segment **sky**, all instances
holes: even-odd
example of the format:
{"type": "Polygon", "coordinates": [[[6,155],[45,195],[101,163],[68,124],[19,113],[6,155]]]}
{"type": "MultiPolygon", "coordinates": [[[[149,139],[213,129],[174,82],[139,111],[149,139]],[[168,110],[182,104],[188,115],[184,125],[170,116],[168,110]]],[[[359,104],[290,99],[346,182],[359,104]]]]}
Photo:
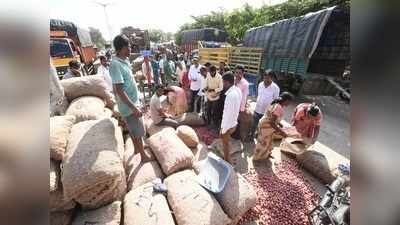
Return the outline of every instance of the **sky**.
{"type": "Polygon", "coordinates": [[[73,22],[80,27],[85,28],[92,27],[99,28],[106,40],[111,40],[109,30],[107,27],[106,19],[103,7],[94,2],[107,3],[112,3],[106,9],[112,38],[119,33],[121,28],[125,26],[132,26],[136,28],[147,29],[160,29],[166,32],[176,32],[180,26],[187,22],[192,22],[191,15],[195,16],[207,14],[212,11],[216,11],[220,9],[231,10],[242,7],[246,3],[254,7],[261,7],[263,3],[270,4],[278,4],[286,0],[50,0],[50,18],[57,19],[61,19],[73,22]]]}

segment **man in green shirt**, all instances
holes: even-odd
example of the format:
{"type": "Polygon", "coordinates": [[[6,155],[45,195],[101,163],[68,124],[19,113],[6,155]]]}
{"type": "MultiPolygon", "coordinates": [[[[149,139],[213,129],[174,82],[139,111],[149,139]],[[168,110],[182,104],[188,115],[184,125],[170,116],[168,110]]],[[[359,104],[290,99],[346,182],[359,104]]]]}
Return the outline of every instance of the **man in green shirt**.
{"type": "Polygon", "coordinates": [[[171,60],[171,56],[163,55],[163,57],[160,62],[160,68],[162,81],[165,86],[172,83],[175,79],[176,81],[176,74],[175,76],[176,71],[174,62],[171,60]]]}
{"type": "Polygon", "coordinates": [[[141,155],[142,162],[148,159],[144,152],[143,141],[142,139],[145,134],[142,112],[140,108],[138,89],[137,85],[133,77],[131,67],[128,58],[130,54],[130,46],[129,39],[124,35],[119,35],[114,38],[113,43],[116,52],[116,56],[112,60],[109,70],[113,85],[119,110],[122,115],[123,116],[132,139],[135,148],[141,155]]]}

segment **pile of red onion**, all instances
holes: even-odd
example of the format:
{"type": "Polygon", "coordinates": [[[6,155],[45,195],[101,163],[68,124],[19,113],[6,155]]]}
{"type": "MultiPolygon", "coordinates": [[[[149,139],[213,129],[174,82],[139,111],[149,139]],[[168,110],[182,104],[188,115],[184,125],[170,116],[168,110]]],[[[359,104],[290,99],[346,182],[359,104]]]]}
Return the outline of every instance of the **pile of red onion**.
{"type": "Polygon", "coordinates": [[[260,225],[309,225],[307,214],[316,206],[319,196],[314,190],[311,184],[308,183],[305,178],[297,163],[293,161],[284,160],[280,163],[275,165],[275,173],[269,172],[259,172],[252,168],[244,177],[252,184],[257,194],[258,198],[256,207],[248,211],[242,218],[239,224],[245,224],[245,222],[254,221],[258,221],[260,225]]]}
{"type": "Polygon", "coordinates": [[[194,129],[198,136],[200,141],[204,142],[207,145],[211,145],[214,140],[218,138],[219,138],[219,133],[218,135],[217,131],[210,129],[204,126],[200,126],[202,127],[191,127],[194,129]]]}

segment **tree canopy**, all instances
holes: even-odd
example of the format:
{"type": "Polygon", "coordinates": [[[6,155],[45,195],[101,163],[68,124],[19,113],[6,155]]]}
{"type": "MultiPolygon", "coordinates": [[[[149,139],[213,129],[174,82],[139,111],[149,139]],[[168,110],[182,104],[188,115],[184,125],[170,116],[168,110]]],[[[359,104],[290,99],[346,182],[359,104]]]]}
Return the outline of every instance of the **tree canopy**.
{"type": "Polygon", "coordinates": [[[223,10],[217,11],[213,11],[209,14],[198,16],[192,16],[194,22],[183,24],[175,35],[175,40],[178,45],[181,43],[181,35],[184,30],[204,28],[208,27],[212,28],[216,28],[224,30],[228,33],[228,41],[232,44],[237,44],[241,42],[247,29],[254,27],[261,26],[275,21],[300,16],[312,12],[327,8],[335,5],[339,5],[348,8],[350,7],[350,0],[289,0],[284,3],[272,6],[264,5],[259,8],[254,8],[246,3],[242,8],[228,12],[223,10]]]}
{"type": "Polygon", "coordinates": [[[99,29],[93,28],[94,27],[89,27],[89,33],[92,41],[99,49],[104,47],[106,42],[102,35],[102,34],[99,29]]]}

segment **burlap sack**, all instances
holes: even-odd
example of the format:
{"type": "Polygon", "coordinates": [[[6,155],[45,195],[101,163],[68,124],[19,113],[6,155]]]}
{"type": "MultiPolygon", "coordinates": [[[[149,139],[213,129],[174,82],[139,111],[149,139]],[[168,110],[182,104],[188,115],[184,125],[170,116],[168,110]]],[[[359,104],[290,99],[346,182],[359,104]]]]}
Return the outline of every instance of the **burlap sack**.
{"type": "Polygon", "coordinates": [[[148,140],[149,145],[161,166],[165,174],[168,175],[182,169],[191,168],[193,163],[194,156],[190,149],[183,143],[175,133],[174,131],[168,130],[164,130],[150,137],[148,140]]]}
{"type": "Polygon", "coordinates": [[[153,183],[147,183],[127,193],[124,200],[124,225],[175,225],[174,220],[171,214],[166,198],[162,194],[153,192],[153,183]]]}
{"type": "Polygon", "coordinates": [[[50,153],[50,158],[55,160],[60,161],[63,159],[65,151],[66,151],[67,142],[71,129],[75,122],[75,117],[73,116],[56,116],[50,118],[50,135],[49,139],[50,153]]]}
{"type": "Polygon", "coordinates": [[[106,205],[112,202],[117,200],[122,201],[123,197],[126,193],[127,189],[126,178],[122,177],[114,182],[104,183],[99,185],[88,190],[75,198],[76,202],[80,204],[83,209],[95,209],[106,205]]]}
{"type": "Polygon", "coordinates": [[[176,129],[176,133],[179,138],[190,148],[195,148],[199,143],[199,139],[195,131],[190,127],[186,125],[181,125],[176,129]]]}
{"type": "Polygon", "coordinates": [[[121,202],[119,201],[115,201],[115,202],[97,209],[85,211],[79,211],[77,214],[75,219],[73,220],[72,225],[120,225],[121,221],[121,202]]]}
{"type": "Polygon", "coordinates": [[[156,125],[151,121],[153,120],[148,120],[145,124],[147,134],[150,136],[154,135],[155,134],[166,129],[172,130],[175,131],[175,129],[171,127],[167,126],[160,126],[156,125]]]}
{"type": "Polygon", "coordinates": [[[165,183],[168,189],[168,201],[175,216],[178,225],[225,225],[230,223],[231,221],[212,194],[207,191],[201,186],[198,183],[195,179],[195,173],[190,170],[186,170],[171,175],[164,180],[165,183]]]}
{"type": "MultiPolygon", "coordinates": [[[[243,145],[241,141],[236,139],[230,138],[230,155],[232,155],[236,153],[244,151],[243,150],[243,145]]],[[[214,140],[210,147],[214,153],[220,156],[222,156],[224,155],[223,150],[222,139],[220,138],[214,140]]]]}
{"type": "Polygon", "coordinates": [[[292,155],[297,155],[301,154],[305,152],[308,146],[307,145],[301,138],[295,138],[289,137],[283,139],[280,145],[280,150],[285,153],[292,155]]]}
{"type": "Polygon", "coordinates": [[[105,110],[105,106],[104,102],[101,98],[92,96],[82,96],[84,97],[79,97],[73,100],[70,104],[66,112],[66,116],[67,115],[75,116],[76,120],[76,123],[87,120],[96,120],[98,119],[110,117],[105,110]]]}
{"type": "Polygon", "coordinates": [[[313,175],[321,180],[326,184],[329,184],[334,181],[339,174],[338,169],[339,164],[345,164],[350,165],[350,160],[332,150],[326,146],[317,141],[316,143],[311,146],[303,153],[296,156],[296,159],[300,164],[302,166],[313,175]]]}
{"type": "Polygon", "coordinates": [[[193,113],[193,112],[191,113],[185,113],[181,116],[176,118],[177,122],[181,125],[196,126],[201,126],[205,125],[205,122],[203,118],[201,118],[201,115],[197,113],[193,113]]]}
{"type": "Polygon", "coordinates": [[[70,211],[52,212],[50,213],[49,218],[50,225],[70,225],[72,220],[73,212],[73,210],[68,210],[70,211]]]}
{"type": "Polygon", "coordinates": [[[245,140],[249,134],[253,121],[253,114],[247,107],[246,110],[244,112],[240,112],[238,119],[239,121],[239,128],[241,140],[245,140]]]}
{"type": "MultiPolygon", "coordinates": [[[[133,160],[133,158],[134,156],[139,153],[139,152],[135,150],[131,137],[128,137],[125,142],[125,147],[124,158],[123,163],[124,161],[124,166],[126,171],[131,171],[126,169],[129,167],[131,168],[131,167],[137,163],[133,160]]],[[[152,161],[156,160],[155,156],[154,155],[149,147],[145,145],[144,148],[145,153],[148,158],[148,161],[152,161]]],[[[141,155],[137,156],[139,161],[141,160],[140,156],[141,155]]],[[[126,172],[126,174],[129,174],[129,172],[126,172]]]]}
{"type": "Polygon", "coordinates": [[[115,133],[115,137],[117,141],[117,147],[119,155],[121,160],[123,160],[124,156],[125,148],[124,140],[122,128],[118,126],[118,122],[115,118],[111,118],[116,128],[115,133]]]}
{"type": "MultiPolygon", "coordinates": [[[[301,138],[301,134],[297,132],[296,128],[293,126],[285,126],[281,129],[289,136],[287,137],[296,138],[301,138]]],[[[282,138],[284,137],[279,134],[275,132],[273,135],[273,139],[275,140],[284,139],[282,138]]]]}
{"type": "Polygon", "coordinates": [[[51,160],[50,161],[49,185],[49,191],[52,192],[56,191],[58,189],[58,185],[60,180],[60,165],[58,162],[51,160]]]}
{"type": "Polygon", "coordinates": [[[108,88],[105,80],[102,75],[89,75],[91,76],[86,76],[67,79],[65,80],[61,80],[61,85],[63,86],[65,95],[70,102],[79,97],[86,96],[96,96],[102,98],[106,102],[106,106],[112,109],[115,103],[115,99],[113,95],[108,88]]]}
{"type": "Polygon", "coordinates": [[[141,161],[140,154],[137,154],[133,157],[132,162],[133,160],[132,166],[128,172],[127,186],[129,191],[138,187],[157,178],[164,179],[165,176],[162,171],[157,161],[151,161],[143,163],[141,161]]]}
{"type": "Polygon", "coordinates": [[[242,216],[250,209],[256,206],[257,199],[257,195],[252,186],[238,173],[236,173],[234,169],[230,166],[230,176],[222,192],[215,195],[216,198],[227,215],[234,220],[238,220],[242,216]]]}
{"type": "Polygon", "coordinates": [[[76,204],[71,198],[68,198],[64,197],[62,186],[60,185],[58,189],[55,191],[54,192],[50,192],[49,197],[49,207],[51,212],[62,211],[64,211],[69,210],[74,208],[76,204]]]}
{"type": "MultiPolygon", "coordinates": [[[[62,181],[66,197],[82,199],[84,194],[85,198],[95,198],[99,194],[88,190],[94,189],[98,190],[107,190],[107,187],[113,186],[125,176],[122,160],[118,152],[118,145],[115,134],[117,129],[119,129],[111,119],[104,119],[100,120],[93,120],[81,122],[74,125],[71,132],[67,149],[67,153],[63,161],[63,168],[62,181]]],[[[96,204],[94,201],[90,204],[96,204]]]]}

